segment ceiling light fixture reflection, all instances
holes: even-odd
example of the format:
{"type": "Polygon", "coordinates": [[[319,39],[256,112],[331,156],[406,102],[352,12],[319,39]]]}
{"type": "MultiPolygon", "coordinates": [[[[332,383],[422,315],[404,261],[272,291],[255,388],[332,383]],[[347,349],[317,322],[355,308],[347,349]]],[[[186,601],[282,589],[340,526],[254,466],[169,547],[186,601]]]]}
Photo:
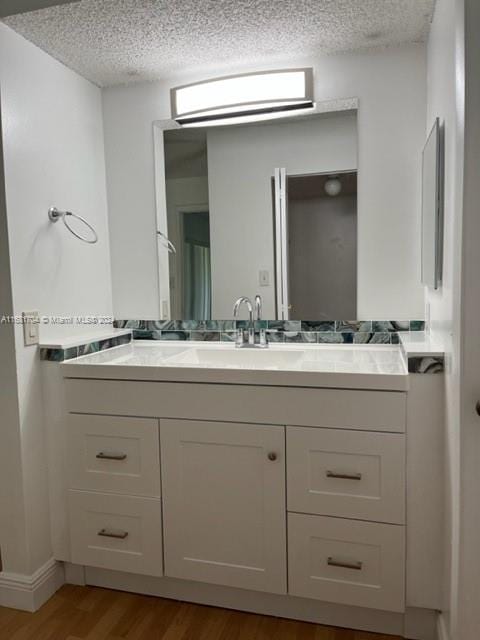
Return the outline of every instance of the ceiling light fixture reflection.
{"type": "Polygon", "coordinates": [[[172,116],[181,126],[210,126],[220,124],[232,124],[281,117],[288,113],[305,112],[314,108],[313,93],[313,70],[309,68],[252,73],[210,80],[171,89],[171,102],[172,116]]]}
{"type": "Polygon", "coordinates": [[[324,187],[325,191],[329,196],[334,197],[340,194],[342,188],[342,184],[338,176],[330,176],[325,182],[324,187]]]}

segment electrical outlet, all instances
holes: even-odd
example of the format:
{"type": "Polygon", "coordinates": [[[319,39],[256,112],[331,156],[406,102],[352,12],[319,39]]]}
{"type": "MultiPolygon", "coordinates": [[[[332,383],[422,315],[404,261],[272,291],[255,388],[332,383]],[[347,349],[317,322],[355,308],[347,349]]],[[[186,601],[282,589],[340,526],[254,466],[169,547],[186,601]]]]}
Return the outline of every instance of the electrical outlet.
{"type": "Polygon", "coordinates": [[[38,311],[28,311],[22,313],[23,324],[24,340],[24,346],[30,346],[35,345],[39,343],[39,330],[40,320],[38,311]]]}
{"type": "Polygon", "coordinates": [[[262,286],[269,286],[269,271],[267,270],[260,270],[259,273],[259,285],[262,286]]]}
{"type": "Polygon", "coordinates": [[[162,298],[161,303],[161,320],[168,320],[169,318],[169,304],[168,300],[162,298]]]}

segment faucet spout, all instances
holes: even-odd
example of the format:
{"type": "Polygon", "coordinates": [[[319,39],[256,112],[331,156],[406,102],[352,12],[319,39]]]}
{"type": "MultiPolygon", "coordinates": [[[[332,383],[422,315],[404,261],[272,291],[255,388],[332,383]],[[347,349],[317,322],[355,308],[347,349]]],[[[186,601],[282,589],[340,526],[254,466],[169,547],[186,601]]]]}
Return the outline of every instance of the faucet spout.
{"type": "Polygon", "coordinates": [[[253,307],[251,302],[249,298],[245,296],[241,296],[241,297],[237,299],[234,305],[233,312],[234,319],[237,319],[239,311],[242,304],[246,304],[249,314],[249,319],[252,324],[253,322],[253,307]]]}
{"type": "Polygon", "coordinates": [[[246,340],[243,329],[237,329],[236,346],[238,347],[255,346],[254,319],[254,313],[253,306],[249,298],[243,295],[242,297],[238,298],[234,305],[233,312],[234,319],[237,319],[240,308],[242,304],[246,304],[249,315],[248,334],[247,342],[246,340]]]}

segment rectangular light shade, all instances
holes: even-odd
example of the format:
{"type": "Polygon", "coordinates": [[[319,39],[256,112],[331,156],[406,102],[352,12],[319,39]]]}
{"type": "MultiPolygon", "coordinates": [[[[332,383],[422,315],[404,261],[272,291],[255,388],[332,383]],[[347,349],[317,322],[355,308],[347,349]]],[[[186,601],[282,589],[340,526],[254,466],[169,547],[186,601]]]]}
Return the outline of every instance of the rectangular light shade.
{"type": "Polygon", "coordinates": [[[253,73],[214,79],[171,89],[172,117],[181,124],[210,121],[214,124],[215,120],[245,116],[313,107],[313,74],[311,68],[303,68],[253,73]]]}

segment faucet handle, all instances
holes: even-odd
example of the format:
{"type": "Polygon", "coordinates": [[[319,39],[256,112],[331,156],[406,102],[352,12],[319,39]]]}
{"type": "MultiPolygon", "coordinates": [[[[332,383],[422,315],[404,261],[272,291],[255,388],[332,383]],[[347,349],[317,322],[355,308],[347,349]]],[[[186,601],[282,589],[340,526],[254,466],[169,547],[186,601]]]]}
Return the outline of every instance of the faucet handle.
{"type": "Polygon", "coordinates": [[[236,330],[235,343],[236,347],[240,347],[243,346],[244,338],[244,332],[243,328],[237,328],[236,330]]]}
{"type": "Polygon", "coordinates": [[[260,328],[259,333],[259,347],[264,348],[268,347],[268,343],[267,338],[266,329],[262,328],[260,328]]]}

